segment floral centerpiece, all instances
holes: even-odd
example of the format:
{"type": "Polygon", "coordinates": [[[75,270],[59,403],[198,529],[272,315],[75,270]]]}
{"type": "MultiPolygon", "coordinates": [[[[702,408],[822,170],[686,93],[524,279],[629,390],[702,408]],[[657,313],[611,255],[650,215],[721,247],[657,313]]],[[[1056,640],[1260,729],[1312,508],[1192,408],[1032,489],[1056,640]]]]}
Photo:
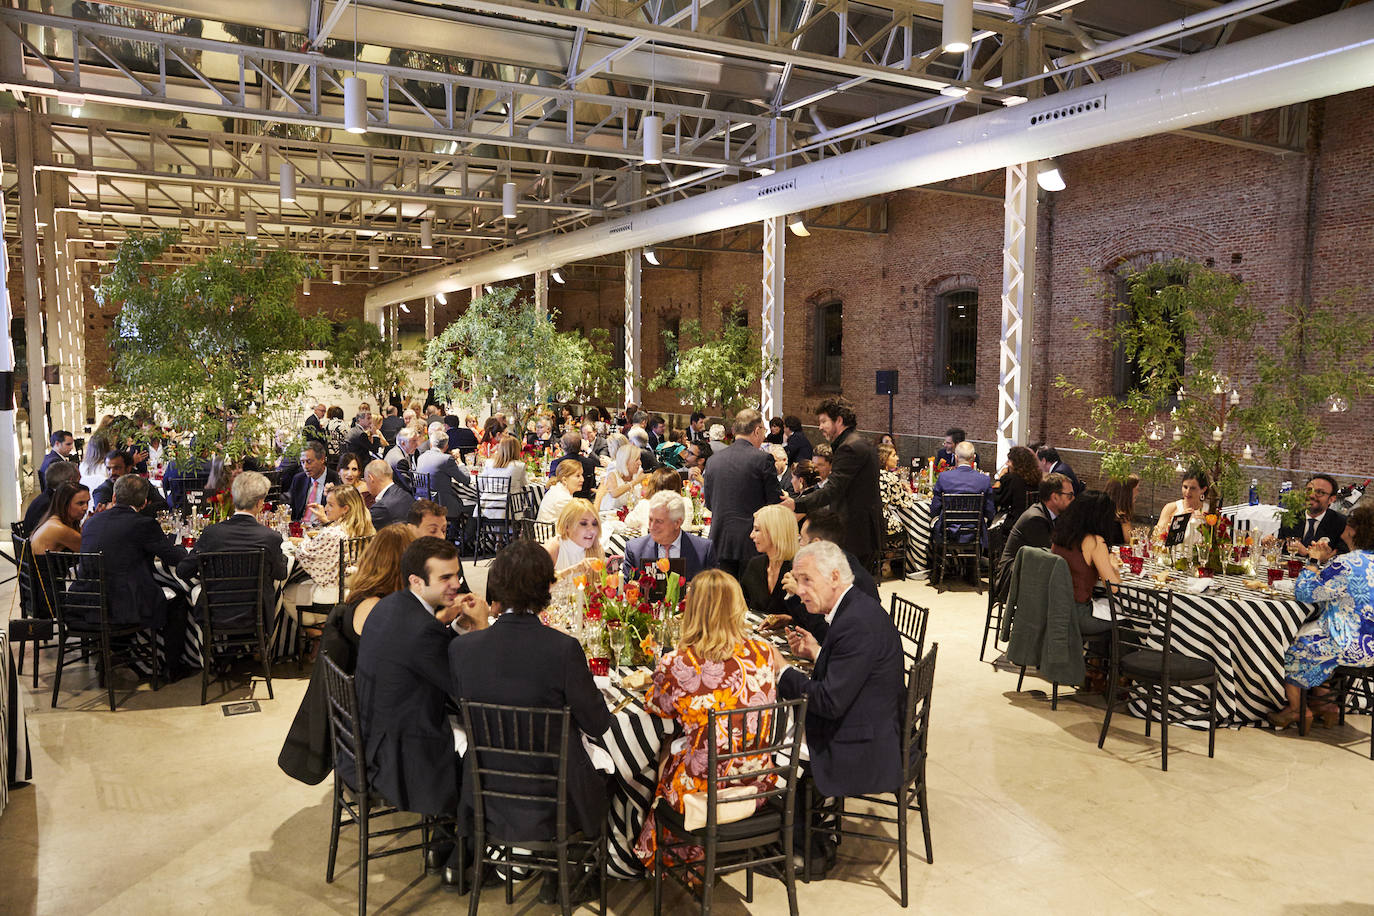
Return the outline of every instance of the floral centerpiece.
{"type": "Polygon", "coordinates": [[[692,505],[692,524],[698,528],[703,526],[705,514],[704,498],[701,483],[691,479],[686,486],[686,491],[692,505]]]}
{"type": "Polygon", "coordinates": [[[672,614],[680,613],[684,603],[681,597],[681,576],[669,571],[669,561],[661,557],[637,579],[628,579],[600,564],[600,570],[594,569],[593,576],[600,576],[592,581],[580,576],[577,583],[587,594],[587,616],[605,621],[606,629],[603,633],[603,647],[610,656],[609,627],[620,626],[626,631],[625,647],[616,664],[633,665],[651,664],[660,646],[660,622],[672,614]],[[647,598],[653,592],[659,572],[667,574],[664,598],[656,601],[647,598]]]}

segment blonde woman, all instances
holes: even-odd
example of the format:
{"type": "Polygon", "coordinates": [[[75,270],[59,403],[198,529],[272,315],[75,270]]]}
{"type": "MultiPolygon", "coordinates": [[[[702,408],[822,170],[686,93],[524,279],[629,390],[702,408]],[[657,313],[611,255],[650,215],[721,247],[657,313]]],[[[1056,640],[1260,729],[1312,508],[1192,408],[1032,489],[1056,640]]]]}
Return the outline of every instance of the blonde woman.
{"type": "MultiPolygon", "coordinates": [[[[721,570],[705,570],[692,579],[686,602],[679,647],[659,660],[644,706],[649,713],[677,721],[680,735],[661,769],[655,800],[662,798],[678,812],[684,813],[686,796],[707,791],[707,742],[714,739],[707,731],[708,710],[724,711],[776,703],[776,681],[772,664],[774,651],[766,641],[751,635],[745,619],[745,602],[737,581],[721,570]]],[[[636,845],[636,853],[645,864],[653,860],[655,841],[653,806],[636,845]]],[[[689,862],[702,858],[702,848],[674,849],[674,854],[689,862]]],[[[755,764],[760,770],[771,765],[766,757],[757,761],[737,760],[741,770],[755,764]]],[[[761,777],[760,791],[776,786],[776,776],[761,777]]],[[[772,727],[766,720],[761,727],[772,727]]]]}
{"type": "Polygon", "coordinates": [[[316,628],[322,621],[321,615],[299,609],[316,604],[332,606],[338,598],[339,544],[346,539],[371,536],[375,533],[370,515],[359,492],[348,485],[336,485],[329,488],[324,507],[315,507],[315,517],[325,519],[326,523],[315,535],[302,541],[296,549],[296,560],[301,569],[311,578],[307,581],[293,583],[284,590],[285,609],[304,626],[316,628]]]}
{"type": "MultiPolygon", "coordinates": [[[[488,459],[480,475],[484,479],[502,476],[510,478],[509,492],[515,493],[527,488],[527,478],[525,464],[520,460],[521,448],[519,440],[507,434],[503,434],[491,458],[488,459]]],[[[482,492],[482,515],[488,518],[505,518],[506,498],[499,494],[482,492]]]]}
{"type": "Polygon", "coordinates": [[[755,512],[750,537],[760,554],[749,561],[739,579],[748,609],[762,615],[791,613],[785,605],[787,594],[783,586],[783,577],[791,571],[793,559],[799,548],[799,537],[795,514],[780,504],[763,507],[755,512]]]}
{"type": "Polygon", "coordinates": [[[560,583],[569,582],[577,575],[588,572],[599,559],[604,564],[605,556],[600,540],[602,523],[591,502],[573,497],[562,509],[555,524],[555,536],[543,545],[555,564],[556,576],[560,583]]]}
{"type": "Polygon", "coordinates": [[[581,490],[584,482],[584,471],[580,462],[573,457],[559,462],[555,472],[555,482],[544,495],[536,518],[537,522],[556,523],[564,507],[574,498],[574,494],[581,490]]]}
{"type": "Polygon", "coordinates": [[[627,441],[616,452],[611,470],[605,475],[601,488],[598,492],[599,501],[597,504],[601,511],[614,511],[625,506],[632,505],[638,495],[638,486],[644,477],[641,467],[640,450],[627,441]]]}

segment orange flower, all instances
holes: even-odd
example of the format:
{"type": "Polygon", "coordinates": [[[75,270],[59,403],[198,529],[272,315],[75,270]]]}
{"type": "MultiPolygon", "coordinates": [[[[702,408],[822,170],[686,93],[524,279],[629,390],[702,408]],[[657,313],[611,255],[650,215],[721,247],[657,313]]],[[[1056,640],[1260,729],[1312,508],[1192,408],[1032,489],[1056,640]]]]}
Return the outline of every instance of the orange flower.
{"type": "Polygon", "coordinates": [[[1208,514],[1205,518],[1205,523],[1210,527],[1214,527],[1217,523],[1219,517],[1215,514],[1208,514]]]}
{"type": "Polygon", "coordinates": [[[574,578],[574,585],[580,588],[586,588],[588,584],[587,576],[583,575],[579,575],[574,578]]]}
{"type": "Polygon", "coordinates": [[[591,562],[591,569],[595,572],[600,573],[606,568],[606,561],[601,558],[593,558],[591,562]]]}
{"type": "Polygon", "coordinates": [[[620,582],[620,575],[617,573],[611,573],[605,579],[607,587],[614,589],[618,589],[620,582]]]}
{"type": "Polygon", "coordinates": [[[638,601],[639,595],[639,589],[637,585],[632,583],[626,585],[624,592],[625,599],[632,604],[638,601]]]}
{"type": "Polygon", "coordinates": [[[670,560],[666,557],[659,557],[656,562],[657,568],[665,573],[669,571],[670,565],[670,560]]]}

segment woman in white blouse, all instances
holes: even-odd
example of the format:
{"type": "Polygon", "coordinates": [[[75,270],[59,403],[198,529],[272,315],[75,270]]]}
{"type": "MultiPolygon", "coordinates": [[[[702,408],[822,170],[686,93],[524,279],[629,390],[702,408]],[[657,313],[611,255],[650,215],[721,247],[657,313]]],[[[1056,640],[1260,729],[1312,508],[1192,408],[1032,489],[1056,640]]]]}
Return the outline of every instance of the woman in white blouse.
{"type": "MultiPolygon", "coordinates": [[[[509,492],[515,493],[527,488],[527,478],[525,464],[520,460],[521,448],[519,440],[507,434],[503,434],[492,457],[487,460],[480,476],[483,480],[503,476],[510,478],[509,492]]],[[[505,495],[481,492],[482,516],[489,518],[504,518],[506,507],[505,495]]]]}
{"type": "Polygon", "coordinates": [[[564,507],[574,498],[574,494],[582,488],[584,481],[584,470],[580,462],[574,457],[559,462],[555,472],[555,482],[548,490],[541,501],[536,521],[543,523],[555,523],[564,507]]]}
{"type": "MultiPolygon", "coordinates": [[[[606,560],[601,543],[601,521],[592,504],[586,500],[574,498],[564,506],[555,524],[555,536],[543,545],[554,561],[558,583],[571,582],[572,577],[591,571],[594,560],[606,560]]],[[[556,583],[555,590],[560,590],[556,583]]]]}
{"type": "Polygon", "coordinates": [[[109,477],[105,463],[106,458],[111,450],[111,444],[104,433],[93,434],[85,445],[80,466],[80,482],[93,492],[109,477]]]}
{"type": "Polygon", "coordinates": [[[601,511],[613,511],[633,503],[636,499],[638,486],[643,477],[639,449],[628,442],[616,451],[612,469],[606,475],[599,493],[600,497],[599,507],[601,511]]]}
{"type": "Polygon", "coordinates": [[[288,612],[304,626],[319,626],[323,621],[323,616],[297,610],[315,604],[333,606],[338,600],[340,543],[347,539],[372,536],[375,532],[370,515],[359,492],[352,487],[336,485],[329,489],[324,507],[314,506],[316,518],[322,517],[328,521],[314,536],[305,539],[296,547],[296,562],[311,579],[289,585],[284,592],[284,603],[288,612]]]}

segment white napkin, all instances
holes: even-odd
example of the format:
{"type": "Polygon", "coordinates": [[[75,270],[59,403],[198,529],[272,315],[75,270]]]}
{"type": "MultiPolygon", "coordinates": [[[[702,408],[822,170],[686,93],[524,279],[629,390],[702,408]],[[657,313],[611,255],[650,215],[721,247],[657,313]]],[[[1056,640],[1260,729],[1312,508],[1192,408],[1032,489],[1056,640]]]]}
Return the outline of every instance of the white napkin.
{"type": "Polygon", "coordinates": [[[1209,588],[1215,583],[1215,579],[1204,577],[1196,577],[1184,580],[1184,586],[1185,590],[1192,594],[1201,594],[1209,588]]]}
{"type": "MultiPolygon", "coordinates": [[[[608,751],[590,741],[587,736],[579,731],[579,735],[591,763],[595,769],[607,773],[615,772],[614,761],[608,751]]],[[[456,718],[450,717],[454,737],[455,751],[460,756],[464,756],[468,748],[468,738],[465,728],[457,722],[456,718]]]]}

